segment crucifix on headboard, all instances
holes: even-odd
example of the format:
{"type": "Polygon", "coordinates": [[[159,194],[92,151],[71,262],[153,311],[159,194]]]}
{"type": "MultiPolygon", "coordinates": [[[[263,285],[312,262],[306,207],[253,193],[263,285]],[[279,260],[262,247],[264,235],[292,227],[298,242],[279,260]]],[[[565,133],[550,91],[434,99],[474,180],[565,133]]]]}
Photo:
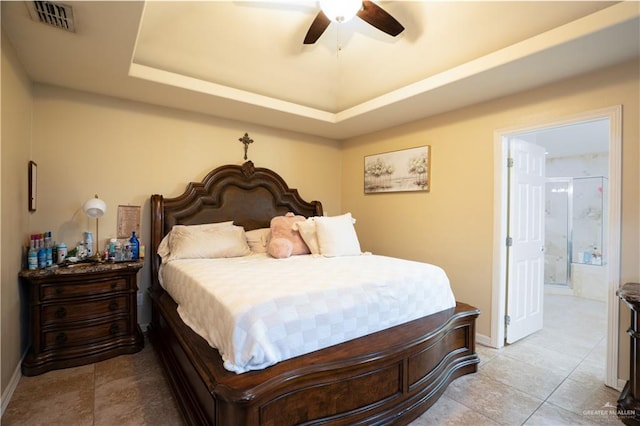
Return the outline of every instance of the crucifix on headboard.
{"type": "Polygon", "coordinates": [[[246,160],[248,159],[247,155],[249,144],[253,143],[254,141],[248,135],[248,133],[245,133],[243,137],[238,140],[244,144],[244,160],[246,160]]]}

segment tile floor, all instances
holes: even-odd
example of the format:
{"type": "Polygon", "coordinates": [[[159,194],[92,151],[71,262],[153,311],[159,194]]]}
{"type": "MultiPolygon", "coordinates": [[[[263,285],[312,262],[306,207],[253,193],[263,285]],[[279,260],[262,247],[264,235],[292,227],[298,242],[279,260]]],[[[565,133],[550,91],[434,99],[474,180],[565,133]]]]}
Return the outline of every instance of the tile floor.
{"type": "MultiPolygon", "coordinates": [[[[500,350],[479,346],[478,351],[481,361],[478,373],[462,377],[453,382],[434,406],[410,425],[563,425],[622,424],[615,416],[615,405],[619,392],[604,386],[605,344],[605,303],[564,296],[547,295],[545,299],[545,329],[500,350]]],[[[93,425],[98,426],[159,425],[178,426],[183,424],[152,347],[147,344],[142,352],[134,355],[126,355],[91,365],[49,372],[39,376],[22,378],[1,420],[2,426],[21,425],[93,425]]]]}
{"type": "Polygon", "coordinates": [[[481,360],[477,374],[464,376],[451,383],[443,395],[434,406],[412,424],[412,426],[473,424],[480,425],[576,425],[606,424],[623,425],[614,414],[619,391],[604,386],[606,343],[606,310],[605,303],[568,296],[545,295],[544,329],[499,350],[481,346],[476,347],[481,360]]]}

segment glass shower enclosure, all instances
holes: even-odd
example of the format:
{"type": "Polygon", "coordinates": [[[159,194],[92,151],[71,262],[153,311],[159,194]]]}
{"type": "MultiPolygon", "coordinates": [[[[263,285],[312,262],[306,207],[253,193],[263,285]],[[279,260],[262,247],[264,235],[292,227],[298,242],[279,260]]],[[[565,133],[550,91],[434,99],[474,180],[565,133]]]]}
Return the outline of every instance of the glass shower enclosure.
{"type": "Polygon", "coordinates": [[[604,245],[606,241],[605,228],[603,224],[607,223],[606,211],[607,183],[607,177],[567,177],[547,178],[546,184],[545,213],[545,284],[563,285],[571,287],[571,276],[572,264],[605,265],[604,245]]]}

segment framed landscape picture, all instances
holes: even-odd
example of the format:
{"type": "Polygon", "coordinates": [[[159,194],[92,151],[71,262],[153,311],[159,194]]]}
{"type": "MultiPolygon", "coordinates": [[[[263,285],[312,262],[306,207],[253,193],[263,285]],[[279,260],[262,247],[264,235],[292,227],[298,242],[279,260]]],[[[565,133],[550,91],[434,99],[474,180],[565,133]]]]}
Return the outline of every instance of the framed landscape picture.
{"type": "Polygon", "coordinates": [[[428,192],[430,188],[430,145],[401,150],[365,156],[364,173],[364,194],[391,192],[424,191],[428,192]]]}

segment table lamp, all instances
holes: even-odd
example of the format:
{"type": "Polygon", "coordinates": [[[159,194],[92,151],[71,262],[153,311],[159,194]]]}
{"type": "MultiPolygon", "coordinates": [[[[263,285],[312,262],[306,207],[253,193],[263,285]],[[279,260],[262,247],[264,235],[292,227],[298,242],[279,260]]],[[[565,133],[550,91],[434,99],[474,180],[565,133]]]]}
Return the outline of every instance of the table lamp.
{"type": "Polygon", "coordinates": [[[99,245],[100,243],[98,231],[99,231],[98,219],[104,215],[106,211],[107,207],[105,202],[97,197],[96,193],[95,197],[88,200],[83,204],[83,210],[86,215],[90,218],[96,218],[96,237],[95,241],[96,247],[95,253],[93,257],[98,260],[101,258],[99,250],[99,245]]]}

